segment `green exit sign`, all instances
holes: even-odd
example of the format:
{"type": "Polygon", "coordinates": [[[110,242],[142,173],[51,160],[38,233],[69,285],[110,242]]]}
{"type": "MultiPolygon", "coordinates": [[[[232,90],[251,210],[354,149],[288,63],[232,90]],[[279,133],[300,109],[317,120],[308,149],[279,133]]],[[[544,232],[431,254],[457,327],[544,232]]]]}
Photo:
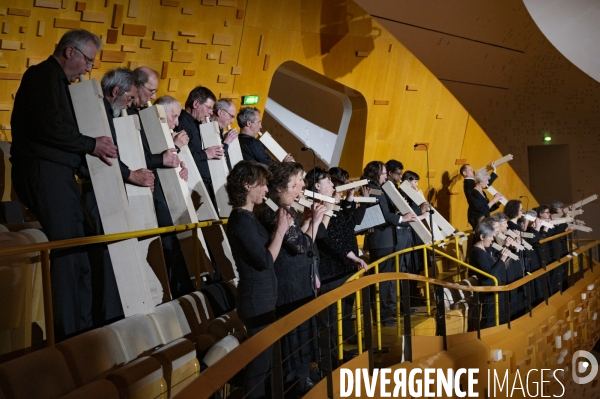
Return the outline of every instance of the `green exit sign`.
{"type": "Polygon", "coordinates": [[[242,96],[242,105],[254,105],[258,103],[259,103],[260,97],[257,95],[249,95],[245,96],[242,96]]]}

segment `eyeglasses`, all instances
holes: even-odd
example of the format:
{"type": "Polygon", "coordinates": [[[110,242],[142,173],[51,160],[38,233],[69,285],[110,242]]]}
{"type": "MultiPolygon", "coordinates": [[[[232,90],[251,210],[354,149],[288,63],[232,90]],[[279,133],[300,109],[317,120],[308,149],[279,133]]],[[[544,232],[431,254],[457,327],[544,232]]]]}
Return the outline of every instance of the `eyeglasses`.
{"type": "Polygon", "coordinates": [[[158,89],[157,88],[155,89],[151,89],[145,86],[145,85],[141,85],[152,94],[155,94],[156,93],[158,89]]]}
{"type": "Polygon", "coordinates": [[[83,51],[78,48],[74,46],[72,46],[73,48],[74,49],[80,52],[84,58],[86,62],[86,65],[88,65],[92,67],[94,66],[94,59],[90,58],[86,55],[83,52],[83,51]]]}
{"type": "Polygon", "coordinates": [[[124,92],[124,93],[127,98],[127,102],[132,101],[133,101],[135,97],[134,97],[130,95],[126,92],[124,92]]]}
{"type": "Polygon", "coordinates": [[[230,117],[235,119],[235,116],[230,113],[224,109],[220,109],[229,115],[230,117]]]}
{"type": "Polygon", "coordinates": [[[200,104],[205,107],[207,110],[212,111],[212,107],[211,107],[204,103],[200,104]]]}

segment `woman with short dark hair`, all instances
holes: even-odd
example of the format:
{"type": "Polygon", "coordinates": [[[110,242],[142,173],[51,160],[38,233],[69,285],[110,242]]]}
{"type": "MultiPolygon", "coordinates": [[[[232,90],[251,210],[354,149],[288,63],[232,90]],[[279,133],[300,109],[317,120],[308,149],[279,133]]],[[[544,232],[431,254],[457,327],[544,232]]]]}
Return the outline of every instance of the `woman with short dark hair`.
{"type": "MultiPolygon", "coordinates": [[[[285,233],[281,250],[274,266],[277,277],[277,299],[276,308],[278,317],[282,317],[305,304],[314,298],[318,283],[318,279],[312,249],[313,242],[326,210],[323,205],[316,204],[305,233],[301,230],[302,219],[291,206],[298,194],[302,185],[298,164],[291,162],[274,163],[268,168],[272,175],[268,182],[268,196],[273,202],[292,216],[294,223],[285,233]]],[[[318,357],[314,350],[316,342],[308,343],[315,337],[316,325],[314,318],[311,318],[283,337],[281,342],[282,356],[284,373],[287,380],[298,379],[301,390],[306,391],[312,387],[314,383],[309,377],[310,363],[318,357]]],[[[255,207],[255,215],[267,230],[273,229],[278,219],[275,212],[264,204],[255,207]]]]}
{"type": "MultiPolygon", "coordinates": [[[[239,283],[237,291],[237,314],[245,325],[249,336],[253,336],[276,319],[277,280],[274,268],[274,264],[279,257],[284,237],[292,220],[291,216],[283,210],[278,211],[276,223],[267,231],[253,214],[254,206],[262,203],[267,190],[267,181],[272,175],[263,165],[248,161],[240,161],[227,176],[226,190],[229,197],[229,204],[233,207],[228,222],[227,235],[239,275],[239,283]]],[[[251,398],[260,397],[265,394],[264,378],[268,375],[270,369],[271,353],[267,349],[246,366],[246,377],[245,388],[251,398]]]]}

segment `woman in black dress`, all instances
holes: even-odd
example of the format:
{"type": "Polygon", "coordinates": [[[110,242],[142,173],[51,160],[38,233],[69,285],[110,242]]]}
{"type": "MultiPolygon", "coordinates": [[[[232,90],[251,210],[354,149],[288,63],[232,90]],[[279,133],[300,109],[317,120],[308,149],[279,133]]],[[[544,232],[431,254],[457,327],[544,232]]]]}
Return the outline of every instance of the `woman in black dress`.
{"type": "MultiPolygon", "coordinates": [[[[340,207],[340,211],[336,213],[336,217],[331,218],[324,236],[318,236],[316,242],[320,253],[319,272],[321,283],[320,295],[324,294],[341,286],[348,278],[361,269],[366,269],[367,265],[358,255],[358,245],[354,234],[356,203],[352,201],[355,189],[349,190],[345,199],[341,201],[341,192],[335,192],[335,187],[346,183],[348,179],[348,173],[341,168],[333,168],[333,177],[326,171],[318,167],[307,173],[306,178],[308,183],[307,188],[311,191],[335,198],[340,207]]],[[[342,300],[343,318],[343,327],[344,339],[349,339],[353,334],[353,322],[351,318],[352,308],[354,301],[354,295],[350,295],[342,300]]],[[[329,306],[329,325],[331,326],[332,348],[337,345],[337,304],[329,306]]],[[[337,360],[337,355],[333,356],[337,360]]]]}
{"type": "MultiPolygon", "coordinates": [[[[471,265],[497,278],[499,286],[506,285],[507,277],[505,262],[508,257],[509,249],[505,247],[500,253],[499,259],[495,260],[486,249],[492,245],[495,234],[494,228],[487,223],[480,223],[475,229],[475,236],[478,242],[474,244],[471,254],[470,261],[471,265]]],[[[495,326],[495,294],[481,294],[480,295],[482,303],[482,309],[481,328],[495,326]]],[[[500,324],[506,323],[506,319],[504,310],[503,293],[498,293],[500,324]]],[[[479,285],[486,286],[494,286],[493,280],[482,274],[477,274],[479,285]]],[[[511,244],[512,240],[509,236],[507,239],[507,245],[511,244]]]]}
{"type": "MultiPolygon", "coordinates": [[[[267,190],[267,180],[272,175],[263,165],[248,161],[242,161],[237,164],[227,177],[226,189],[229,199],[229,203],[233,208],[228,221],[227,235],[239,275],[239,283],[237,291],[237,314],[248,329],[248,336],[255,335],[276,319],[275,315],[277,292],[277,281],[274,269],[274,262],[278,259],[284,237],[292,221],[292,217],[282,209],[277,213],[277,221],[268,231],[258,221],[253,213],[254,206],[262,203],[267,190]]],[[[271,358],[270,350],[266,350],[246,366],[246,379],[245,386],[247,397],[252,398],[265,396],[265,379],[270,370],[271,358]]]]}
{"type": "Polygon", "coordinates": [[[478,171],[475,176],[475,187],[469,193],[468,204],[469,202],[468,215],[468,223],[474,228],[476,227],[482,218],[490,216],[491,212],[499,208],[499,201],[504,198],[499,192],[489,200],[483,190],[488,187],[488,184],[491,176],[484,171],[478,171]]]}
{"type": "MultiPolygon", "coordinates": [[[[268,168],[272,175],[268,182],[268,197],[292,216],[295,222],[287,231],[284,237],[282,247],[274,265],[277,278],[277,298],[276,307],[277,317],[282,317],[312,300],[315,295],[315,288],[319,284],[313,267],[314,255],[312,248],[313,240],[323,219],[326,209],[323,205],[315,204],[314,213],[307,224],[306,234],[301,230],[302,219],[291,206],[294,200],[298,196],[300,185],[297,164],[289,163],[274,163],[268,168]]],[[[310,342],[316,330],[316,324],[313,317],[300,325],[282,338],[281,344],[284,374],[288,383],[297,377],[301,390],[306,391],[311,388],[313,381],[309,378],[310,362],[317,359],[316,353],[311,353],[314,346],[310,342]]],[[[255,214],[266,230],[272,230],[278,221],[275,212],[262,203],[254,209],[255,214]]],[[[304,213],[311,213],[308,208],[304,213]]]]}

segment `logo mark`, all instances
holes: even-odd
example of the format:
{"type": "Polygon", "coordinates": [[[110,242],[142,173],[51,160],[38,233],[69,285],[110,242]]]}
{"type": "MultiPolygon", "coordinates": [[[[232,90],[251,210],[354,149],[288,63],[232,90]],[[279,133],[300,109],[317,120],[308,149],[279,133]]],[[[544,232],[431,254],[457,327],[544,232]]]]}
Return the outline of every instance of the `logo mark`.
{"type": "Polygon", "coordinates": [[[574,353],[572,359],[572,373],[573,381],[578,384],[582,385],[586,384],[590,382],[595,378],[598,373],[598,364],[595,357],[590,353],[584,350],[579,350],[574,353]],[[584,374],[591,365],[591,368],[588,375],[584,377],[580,377],[579,375],[584,374]],[[585,358],[585,360],[580,360],[580,358],[585,358]]]}

